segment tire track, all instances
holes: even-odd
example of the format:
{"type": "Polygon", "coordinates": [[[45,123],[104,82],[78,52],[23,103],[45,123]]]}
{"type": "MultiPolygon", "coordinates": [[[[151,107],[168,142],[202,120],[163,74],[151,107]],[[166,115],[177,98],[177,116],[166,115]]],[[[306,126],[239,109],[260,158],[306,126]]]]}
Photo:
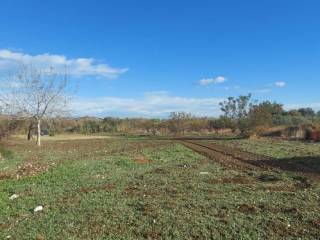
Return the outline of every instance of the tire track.
{"type": "Polygon", "coordinates": [[[227,147],[212,143],[202,143],[198,141],[190,140],[179,140],[180,143],[189,148],[215,161],[224,166],[232,169],[251,170],[270,170],[279,171],[279,169],[275,169],[267,165],[263,164],[263,162],[269,160],[274,160],[267,156],[259,155],[243,151],[238,149],[227,147]]]}

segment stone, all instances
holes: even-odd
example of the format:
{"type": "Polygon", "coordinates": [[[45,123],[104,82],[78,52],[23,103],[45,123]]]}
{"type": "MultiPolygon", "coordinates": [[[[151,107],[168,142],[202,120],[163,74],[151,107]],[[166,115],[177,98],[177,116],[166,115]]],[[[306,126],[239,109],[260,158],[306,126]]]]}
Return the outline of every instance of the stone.
{"type": "Polygon", "coordinates": [[[9,199],[12,200],[13,200],[19,197],[19,195],[18,194],[14,194],[10,196],[9,199]]]}
{"type": "Polygon", "coordinates": [[[40,205],[40,206],[35,207],[34,212],[44,211],[43,210],[43,206],[40,205]]]}

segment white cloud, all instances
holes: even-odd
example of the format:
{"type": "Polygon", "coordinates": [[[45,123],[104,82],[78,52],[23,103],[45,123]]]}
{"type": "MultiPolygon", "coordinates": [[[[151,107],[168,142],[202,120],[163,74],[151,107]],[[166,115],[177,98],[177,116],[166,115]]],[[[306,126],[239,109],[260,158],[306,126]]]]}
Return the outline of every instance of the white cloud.
{"type": "Polygon", "coordinates": [[[286,82],[282,81],[277,81],[276,83],[275,81],[275,86],[281,88],[285,86],[286,84],[286,82]]]}
{"type": "Polygon", "coordinates": [[[205,86],[211,84],[217,84],[225,82],[227,80],[226,78],[222,76],[219,76],[215,78],[207,78],[199,80],[199,84],[203,86],[205,86]]]}
{"type": "Polygon", "coordinates": [[[118,116],[141,117],[167,117],[171,111],[183,111],[191,113],[198,116],[218,116],[220,113],[219,102],[223,101],[223,99],[213,98],[190,98],[174,96],[169,95],[167,92],[162,91],[160,92],[151,92],[145,93],[143,97],[139,98],[102,97],[94,98],[76,98],[72,104],[72,109],[74,109],[74,114],[79,115],[108,116],[118,116]]]}
{"type": "Polygon", "coordinates": [[[15,68],[21,64],[31,64],[37,67],[46,69],[53,66],[56,71],[62,71],[66,66],[70,75],[80,77],[87,76],[91,76],[111,78],[117,77],[119,75],[129,70],[126,68],[115,68],[108,65],[104,63],[99,62],[93,58],[68,58],[63,55],[58,55],[50,54],[46,53],[37,55],[31,55],[20,52],[15,52],[10,50],[4,49],[0,49],[0,70],[10,70],[15,68]]]}

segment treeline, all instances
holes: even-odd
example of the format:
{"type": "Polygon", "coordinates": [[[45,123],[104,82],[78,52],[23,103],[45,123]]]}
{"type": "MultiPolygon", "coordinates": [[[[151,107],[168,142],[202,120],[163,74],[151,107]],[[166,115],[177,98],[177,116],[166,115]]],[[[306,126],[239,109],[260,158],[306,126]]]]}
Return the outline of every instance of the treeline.
{"type": "MultiPolygon", "coordinates": [[[[159,135],[171,135],[204,134],[218,133],[229,134],[239,134],[245,136],[258,135],[273,127],[280,126],[294,127],[301,126],[307,128],[320,130],[320,111],[316,112],[310,108],[303,108],[286,111],[281,104],[274,102],[267,101],[259,102],[252,100],[251,95],[247,95],[236,98],[230,97],[225,101],[220,103],[221,111],[224,113],[218,118],[211,118],[205,117],[201,118],[193,116],[191,113],[179,112],[175,112],[171,113],[168,119],[124,118],[126,119],[108,117],[104,118],[85,117],[79,118],[55,118],[44,120],[42,128],[42,134],[47,134],[52,136],[56,134],[68,133],[91,134],[136,134],[159,135]]],[[[30,140],[36,130],[36,122],[32,119],[16,119],[3,116],[0,120],[0,138],[10,134],[26,134],[30,140]]]]}
{"type": "MultiPolygon", "coordinates": [[[[133,118],[115,118],[111,117],[103,118],[86,117],[80,118],[57,118],[43,121],[42,126],[42,134],[51,135],[67,133],[86,134],[101,134],[105,133],[110,134],[135,134],[158,135],[166,135],[170,134],[177,135],[183,135],[187,133],[194,133],[205,134],[213,131],[211,124],[210,124],[213,119],[207,118],[200,118],[194,117],[190,114],[182,112],[177,113],[172,113],[170,119],[155,119],[133,118]]],[[[10,132],[10,134],[24,134],[31,135],[35,134],[36,127],[35,123],[33,124],[31,120],[8,119],[0,121],[1,130],[4,136],[10,132]]]]}
{"type": "Polygon", "coordinates": [[[241,96],[237,98],[230,97],[225,101],[220,103],[221,110],[224,114],[218,119],[214,121],[215,125],[215,128],[230,128],[234,131],[238,130],[241,134],[246,136],[254,134],[260,134],[273,127],[279,126],[296,127],[301,127],[305,129],[316,130],[320,130],[320,111],[316,112],[311,108],[302,108],[286,111],[283,107],[283,105],[275,102],[266,101],[260,102],[252,100],[250,93],[249,95],[241,96]]]}

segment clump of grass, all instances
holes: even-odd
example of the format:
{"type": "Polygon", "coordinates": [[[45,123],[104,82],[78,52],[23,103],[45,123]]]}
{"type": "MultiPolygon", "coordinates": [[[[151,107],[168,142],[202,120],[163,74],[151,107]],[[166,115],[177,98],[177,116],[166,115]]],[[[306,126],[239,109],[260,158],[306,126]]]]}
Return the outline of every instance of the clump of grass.
{"type": "Polygon", "coordinates": [[[13,157],[13,153],[12,151],[5,148],[4,146],[0,145],[0,156],[5,159],[12,159],[13,157]]]}

